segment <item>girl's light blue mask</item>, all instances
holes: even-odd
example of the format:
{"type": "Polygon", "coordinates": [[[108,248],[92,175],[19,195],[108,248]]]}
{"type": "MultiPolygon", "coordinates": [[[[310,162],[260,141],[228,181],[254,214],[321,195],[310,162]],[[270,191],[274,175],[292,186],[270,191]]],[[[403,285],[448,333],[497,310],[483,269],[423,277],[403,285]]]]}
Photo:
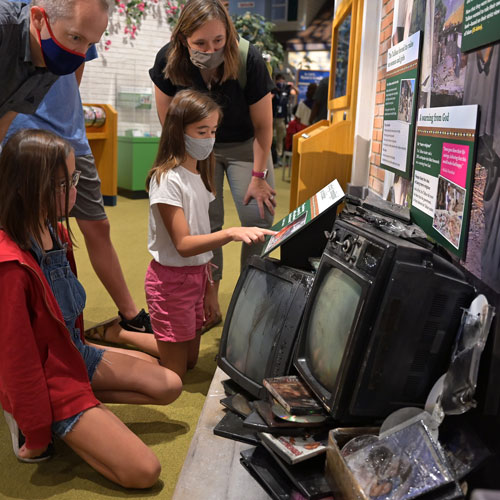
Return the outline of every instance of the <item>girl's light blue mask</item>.
{"type": "Polygon", "coordinates": [[[193,158],[197,160],[204,160],[208,158],[213,149],[215,141],[215,138],[194,138],[186,134],[184,134],[186,152],[193,158]]]}
{"type": "Polygon", "coordinates": [[[64,75],[73,73],[77,69],[85,62],[86,55],[75,51],[74,51],[65,47],[56,40],[51,28],[46,14],[43,8],[39,7],[41,9],[51,38],[41,40],[41,34],[39,30],[37,31],[44,61],[47,68],[51,73],[58,75],[64,75]]]}

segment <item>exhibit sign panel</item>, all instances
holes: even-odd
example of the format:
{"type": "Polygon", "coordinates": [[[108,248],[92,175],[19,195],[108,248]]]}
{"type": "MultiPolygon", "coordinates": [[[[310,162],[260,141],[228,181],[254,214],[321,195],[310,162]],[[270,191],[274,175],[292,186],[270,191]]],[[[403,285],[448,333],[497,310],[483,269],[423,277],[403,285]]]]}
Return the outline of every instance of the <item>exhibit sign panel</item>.
{"type": "Polygon", "coordinates": [[[302,69],[298,71],[298,78],[297,82],[298,90],[298,94],[297,103],[303,101],[306,97],[308,86],[312,83],[318,84],[323,78],[329,76],[329,71],[319,70],[306,70],[302,69]]]}
{"type": "Polygon", "coordinates": [[[464,9],[464,20],[462,46],[462,52],[466,52],[477,48],[500,40],[500,1],[496,0],[465,0],[464,9]]]}
{"type": "Polygon", "coordinates": [[[414,132],[415,114],[417,102],[416,95],[416,85],[418,81],[420,47],[421,39],[421,32],[417,32],[388,50],[387,59],[387,74],[385,95],[384,116],[381,161],[381,167],[408,179],[411,177],[412,154],[414,138],[414,132]]]}
{"type": "Polygon", "coordinates": [[[470,214],[470,202],[472,194],[472,181],[474,169],[475,146],[478,112],[478,105],[461,106],[419,109],[416,134],[413,188],[411,211],[412,220],[416,223],[432,238],[453,253],[462,258],[465,254],[470,214]]]}
{"type": "Polygon", "coordinates": [[[271,228],[273,230],[278,232],[274,235],[267,237],[261,256],[265,256],[278,247],[299,231],[305,227],[314,219],[326,210],[339,203],[343,200],[345,195],[337,179],[335,179],[309,199],[295,209],[271,228]]]}

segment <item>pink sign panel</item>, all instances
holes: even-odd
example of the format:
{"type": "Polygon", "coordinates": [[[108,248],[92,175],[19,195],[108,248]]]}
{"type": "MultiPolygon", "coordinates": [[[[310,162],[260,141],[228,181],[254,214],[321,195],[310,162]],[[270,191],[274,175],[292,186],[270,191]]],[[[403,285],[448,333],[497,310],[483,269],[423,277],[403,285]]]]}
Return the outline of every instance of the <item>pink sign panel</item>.
{"type": "Polygon", "coordinates": [[[469,146],[443,142],[442,152],[441,167],[440,172],[442,176],[462,187],[466,187],[467,168],[469,152],[469,146]]]}

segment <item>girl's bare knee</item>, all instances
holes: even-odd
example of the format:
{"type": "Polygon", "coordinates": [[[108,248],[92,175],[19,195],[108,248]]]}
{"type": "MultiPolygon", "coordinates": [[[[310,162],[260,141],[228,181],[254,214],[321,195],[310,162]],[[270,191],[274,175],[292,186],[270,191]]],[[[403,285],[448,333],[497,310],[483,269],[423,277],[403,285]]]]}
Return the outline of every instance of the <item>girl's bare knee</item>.
{"type": "Polygon", "coordinates": [[[174,371],[167,369],[168,373],[163,384],[156,384],[154,389],[149,394],[155,400],[155,404],[162,405],[167,405],[175,401],[181,395],[183,386],[181,377],[174,371]]]}
{"type": "Polygon", "coordinates": [[[170,404],[178,398],[182,392],[183,385],[181,377],[176,373],[171,370],[167,378],[168,382],[167,381],[167,386],[164,392],[164,404],[170,404]]]}
{"type": "Polygon", "coordinates": [[[133,489],[144,489],[149,488],[155,485],[161,473],[161,465],[155,455],[151,453],[151,457],[148,459],[142,457],[140,461],[136,461],[132,467],[125,471],[123,471],[122,477],[119,478],[120,485],[126,488],[133,489]]]}

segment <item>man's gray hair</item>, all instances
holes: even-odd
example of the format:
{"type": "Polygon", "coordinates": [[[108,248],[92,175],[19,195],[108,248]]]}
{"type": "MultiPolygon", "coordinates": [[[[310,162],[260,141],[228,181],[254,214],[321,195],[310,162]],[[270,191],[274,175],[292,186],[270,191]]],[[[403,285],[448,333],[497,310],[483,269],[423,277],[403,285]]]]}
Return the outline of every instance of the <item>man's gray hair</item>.
{"type": "MultiPolygon", "coordinates": [[[[61,18],[67,18],[71,17],[75,6],[79,1],[89,1],[87,0],[32,0],[31,5],[43,7],[50,21],[53,22],[61,18]]],[[[103,10],[109,12],[112,1],[110,0],[98,0],[98,2],[101,6],[103,10]]]]}

